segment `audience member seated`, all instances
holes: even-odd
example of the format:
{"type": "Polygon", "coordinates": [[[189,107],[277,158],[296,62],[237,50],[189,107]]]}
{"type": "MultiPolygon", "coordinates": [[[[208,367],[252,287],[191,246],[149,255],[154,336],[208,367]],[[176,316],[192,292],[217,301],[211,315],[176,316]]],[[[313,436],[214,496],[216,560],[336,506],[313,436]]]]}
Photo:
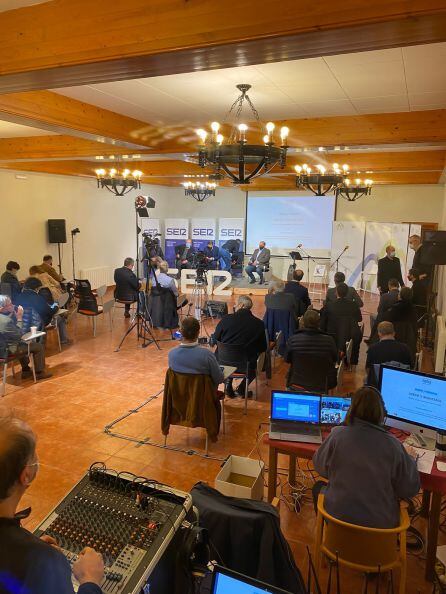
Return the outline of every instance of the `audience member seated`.
{"type": "Polygon", "coordinates": [[[63,275],[58,273],[53,266],[53,259],[51,255],[46,255],[43,257],[43,261],[40,267],[43,271],[48,274],[56,281],[60,284],[63,283],[64,279],[63,275]]]}
{"type": "Polygon", "coordinates": [[[412,289],[413,300],[413,304],[416,310],[418,321],[426,313],[427,305],[427,287],[425,282],[420,279],[420,274],[417,268],[410,268],[408,275],[409,282],[410,280],[412,284],[411,290],[412,289]]]}
{"type": "Polygon", "coordinates": [[[134,259],[130,257],[124,259],[124,265],[120,268],[115,269],[114,274],[114,281],[116,285],[114,293],[115,300],[126,301],[125,305],[124,318],[130,318],[130,305],[138,300],[138,292],[140,287],[140,283],[133,271],[134,265],[134,259]]]}
{"type": "Polygon", "coordinates": [[[345,353],[346,347],[346,343],[353,339],[353,349],[350,363],[357,366],[359,355],[359,350],[362,337],[361,331],[358,324],[362,321],[362,317],[360,309],[356,301],[348,297],[349,293],[349,288],[345,283],[341,283],[336,286],[336,291],[337,297],[336,301],[328,301],[321,311],[321,329],[335,337],[338,351],[345,353]]]}
{"type": "Polygon", "coordinates": [[[264,280],[263,273],[269,269],[270,255],[270,250],[266,248],[266,245],[264,241],[259,241],[259,247],[255,249],[245,269],[247,274],[250,279],[250,284],[255,284],[256,280],[253,273],[256,272],[259,276],[259,284],[263,284],[264,280]]]}
{"type": "Polygon", "coordinates": [[[174,279],[167,274],[169,264],[165,261],[161,261],[159,265],[159,273],[152,282],[150,292],[147,296],[147,310],[148,316],[146,316],[149,322],[156,328],[173,330],[178,327],[178,316],[177,303],[178,291],[174,279]]]}
{"type": "Polygon", "coordinates": [[[417,313],[412,301],[412,290],[408,287],[401,288],[398,300],[383,314],[383,320],[392,322],[395,329],[396,340],[407,345],[411,353],[412,361],[415,361],[417,346],[417,331],[418,324],[417,317],[417,313]]]}
{"type": "MultiPolygon", "coordinates": [[[[335,287],[328,288],[325,299],[324,304],[336,301],[337,297],[336,288],[340,283],[345,283],[345,274],[342,272],[336,272],[334,276],[335,287]]],[[[363,302],[361,298],[354,287],[348,286],[348,291],[347,298],[353,300],[357,304],[359,308],[363,307],[363,302]]]]}
{"type": "Polygon", "coordinates": [[[29,275],[40,280],[43,287],[47,289],[51,292],[52,297],[54,301],[58,301],[63,293],[63,290],[59,282],[55,280],[52,276],[45,272],[41,266],[32,266],[29,270],[29,275]]]}
{"type": "Polygon", "coordinates": [[[298,309],[298,315],[302,315],[308,308],[311,304],[311,302],[308,291],[307,287],[303,286],[301,283],[304,273],[301,269],[295,269],[293,272],[293,280],[287,282],[284,289],[285,293],[290,293],[294,295],[298,309]]]}
{"type": "Polygon", "coordinates": [[[321,481],[316,482],[313,488],[313,493],[316,503],[319,492],[325,491],[325,510],[339,520],[357,525],[375,528],[388,529],[398,526],[400,517],[399,504],[400,499],[410,499],[418,493],[420,486],[420,481],[413,448],[404,448],[402,443],[383,427],[385,413],[381,395],[374,387],[362,387],[353,395],[352,402],[345,421],[345,426],[334,427],[329,436],[321,445],[313,458],[314,468],[324,478],[329,481],[327,485],[321,481]]]}
{"type": "Polygon", "coordinates": [[[181,344],[168,352],[168,366],[175,372],[187,374],[199,374],[210,375],[215,386],[216,387],[224,381],[223,374],[217,361],[215,354],[207,348],[201,347],[198,342],[200,327],[199,321],[191,316],[183,318],[180,329],[182,336],[181,344]]]}
{"type": "Polygon", "coordinates": [[[338,350],[334,338],[330,335],[320,330],[320,316],[317,311],[310,309],[304,313],[302,320],[302,327],[293,335],[288,339],[285,358],[285,361],[291,364],[287,378],[287,386],[295,385],[307,388],[304,384],[305,383],[299,373],[297,365],[299,357],[311,356],[319,359],[326,359],[328,362],[328,383],[327,388],[331,389],[335,387],[337,383],[337,375],[336,364],[338,360],[338,350]]]}
{"type": "Polygon", "coordinates": [[[367,344],[372,344],[378,340],[377,331],[377,326],[383,319],[384,314],[393,304],[397,302],[399,295],[399,281],[396,279],[390,279],[388,282],[388,291],[381,292],[379,303],[376,315],[371,315],[371,320],[372,324],[371,326],[370,339],[363,341],[367,344]]]}
{"type": "Polygon", "coordinates": [[[178,270],[178,278],[181,278],[181,269],[192,269],[196,252],[191,239],[188,238],[185,244],[177,246],[176,251],[176,266],[178,270]]]}
{"type": "MultiPolygon", "coordinates": [[[[2,553],[0,557],[0,592],[7,594],[18,593],[47,594],[74,594],[70,565],[63,553],[58,548],[58,544],[52,537],[44,536],[39,539],[20,525],[21,519],[27,517],[25,512],[19,513],[21,500],[29,487],[35,479],[39,469],[39,463],[36,451],[36,438],[30,427],[22,421],[4,412],[0,418],[0,549],[2,553]]],[[[101,555],[87,546],[72,567],[72,572],[79,583],[78,594],[101,594],[101,585],[104,575],[104,563],[101,555]]]]}
{"type": "Polygon", "coordinates": [[[12,302],[15,303],[15,300],[21,291],[21,285],[17,277],[17,274],[20,269],[20,265],[14,261],[9,261],[6,266],[6,271],[2,274],[0,282],[10,285],[10,294],[12,302]]]}
{"type": "Polygon", "coordinates": [[[178,290],[174,279],[170,276],[168,274],[169,265],[167,261],[163,260],[158,265],[159,274],[156,277],[159,285],[163,288],[168,289],[172,292],[175,297],[178,297],[178,290]]]}
{"type": "Polygon", "coordinates": [[[409,349],[406,344],[399,342],[395,339],[395,330],[393,324],[387,321],[383,321],[378,324],[377,330],[379,342],[370,346],[367,353],[366,368],[368,374],[366,384],[377,387],[379,384],[379,378],[376,373],[375,365],[390,363],[388,364],[397,363],[409,367],[413,365],[413,361],[409,349]]]}
{"type": "MultiPolygon", "coordinates": [[[[255,378],[257,361],[258,356],[267,349],[265,329],[263,321],[253,315],[252,312],[253,303],[250,297],[246,295],[241,295],[238,299],[235,313],[224,316],[219,322],[212,337],[213,341],[217,341],[223,343],[243,346],[249,360],[249,369],[248,384],[255,378]]],[[[232,381],[231,379],[226,382],[226,394],[233,399],[236,395],[232,386],[232,381]]],[[[246,386],[244,378],[237,389],[237,395],[244,396],[246,386]]],[[[246,368],[239,368],[238,372],[245,372],[246,368]]],[[[218,360],[218,350],[216,354],[218,360]]]]}
{"type": "MultiPolygon", "coordinates": [[[[49,305],[44,296],[40,294],[42,287],[41,281],[37,278],[33,277],[29,277],[24,284],[22,292],[18,298],[17,302],[24,307],[23,328],[23,332],[28,332],[31,326],[37,326],[40,330],[44,330],[47,325],[51,323],[54,315],[58,310],[57,304],[49,305]]],[[[72,343],[67,334],[66,318],[59,315],[58,324],[58,330],[61,344],[68,345],[72,343]]]]}
{"type": "Polygon", "coordinates": [[[389,283],[390,279],[396,279],[398,283],[398,286],[404,286],[401,270],[401,264],[399,258],[395,256],[395,247],[391,245],[386,247],[386,256],[378,260],[377,286],[381,294],[386,293],[389,289],[389,283]]]}
{"type": "Polygon", "coordinates": [[[218,269],[220,256],[220,251],[218,246],[214,245],[214,241],[209,241],[203,251],[206,258],[207,265],[210,270],[214,270],[218,269]]]}
{"type": "Polygon", "coordinates": [[[284,355],[288,339],[296,330],[298,309],[293,295],[288,293],[284,293],[285,283],[282,281],[273,281],[270,284],[265,300],[266,309],[263,321],[271,341],[275,341],[276,336],[280,331],[282,338],[278,348],[279,355],[284,355]]]}
{"type": "MultiPolygon", "coordinates": [[[[32,377],[32,371],[29,366],[28,349],[28,345],[20,339],[25,332],[23,330],[23,316],[24,312],[23,307],[18,306],[16,312],[14,312],[14,307],[10,298],[4,295],[0,295],[0,352],[0,356],[5,356],[14,355],[18,357],[22,368],[22,379],[32,377]]],[[[53,375],[49,372],[45,371],[45,358],[44,343],[30,342],[30,352],[33,353],[36,376],[37,380],[49,378],[53,375]]]]}

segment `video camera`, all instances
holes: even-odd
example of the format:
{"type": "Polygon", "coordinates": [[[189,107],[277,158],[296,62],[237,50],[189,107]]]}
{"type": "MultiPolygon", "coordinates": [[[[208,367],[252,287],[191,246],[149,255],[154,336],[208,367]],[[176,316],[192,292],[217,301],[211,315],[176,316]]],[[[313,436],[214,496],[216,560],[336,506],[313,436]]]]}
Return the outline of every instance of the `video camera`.
{"type": "Polygon", "coordinates": [[[162,235],[159,233],[155,233],[154,235],[150,234],[147,230],[142,232],[143,241],[147,251],[148,252],[150,253],[150,250],[155,249],[159,246],[160,242],[159,237],[162,235]]]}
{"type": "Polygon", "coordinates": [[[203,251],[198,251],[193,258],[193,267],[196,271],[196,283],[201,284],[206,283],[206,273],[209,269],[209,264],[206,256],[203,251]]]}

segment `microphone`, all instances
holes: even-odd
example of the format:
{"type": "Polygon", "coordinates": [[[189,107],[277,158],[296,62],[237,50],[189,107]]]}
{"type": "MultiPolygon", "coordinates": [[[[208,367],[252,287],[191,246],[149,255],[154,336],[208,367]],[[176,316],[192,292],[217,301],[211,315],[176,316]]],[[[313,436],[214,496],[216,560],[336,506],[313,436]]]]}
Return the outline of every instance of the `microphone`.
{"type": "Polygon", "coordinates": [[[297,248],[301,248],[303,244],[301,244],[303,243],[299,244],[298,243],[297,248]]]}
{"type": "Polygon", "coordinates": [[[349,245],[346,245],[344,249],[344,251],[347,251],[349,249],[349,245]]]}

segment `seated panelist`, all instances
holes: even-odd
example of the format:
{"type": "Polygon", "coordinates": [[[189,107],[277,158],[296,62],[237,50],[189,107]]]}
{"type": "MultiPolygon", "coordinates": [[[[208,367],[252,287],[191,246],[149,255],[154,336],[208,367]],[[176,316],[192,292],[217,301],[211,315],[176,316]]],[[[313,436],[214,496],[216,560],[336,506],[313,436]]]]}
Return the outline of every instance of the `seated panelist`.
{"type": "Polygon", "coordinates": [[[182,269],[193,269],[193,263],[196,251],[192,243],[192,240],[188,238],[185,244],[177,246],[175,258],[176,258],[176,267],[178,270],[178,275],[180,275],[182,269]]]}
{"type": "Polygon", "coordinates": [[[263,273],[269,269],[269,264],[271,255],[270,250],[266,248],[266,245],[264,241],[260,241],[259,247],[255,249],[245,269],[250,279],[250,284],[255,284],[256,280],[253,273],[256,272],[259,276],[259,284],[263,284],[264,280],[263,273]]]}
{"type": "Polygon", "coordinates": [[[207,266],[208,264],[209,269],[214,270],[218,269],[218,265],[220,253],[218,246],[214,245],[214,241],[209,241],[203,251],[206,258],[207,266]]]}

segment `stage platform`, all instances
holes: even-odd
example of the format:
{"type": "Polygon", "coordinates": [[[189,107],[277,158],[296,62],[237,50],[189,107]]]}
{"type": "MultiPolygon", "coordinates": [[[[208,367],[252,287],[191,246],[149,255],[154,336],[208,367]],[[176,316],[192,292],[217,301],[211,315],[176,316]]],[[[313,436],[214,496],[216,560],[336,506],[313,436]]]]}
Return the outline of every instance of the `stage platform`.
{"type": "Polygon", "coordinates": [[[246,294],[250,295],[263,296],[268,293],[268,283],[260,285],[257,281],[256,284],[250,284],[248,277],[233,277],[229,286],[233,289],[233,294],[236,295],[246,294]]]}

